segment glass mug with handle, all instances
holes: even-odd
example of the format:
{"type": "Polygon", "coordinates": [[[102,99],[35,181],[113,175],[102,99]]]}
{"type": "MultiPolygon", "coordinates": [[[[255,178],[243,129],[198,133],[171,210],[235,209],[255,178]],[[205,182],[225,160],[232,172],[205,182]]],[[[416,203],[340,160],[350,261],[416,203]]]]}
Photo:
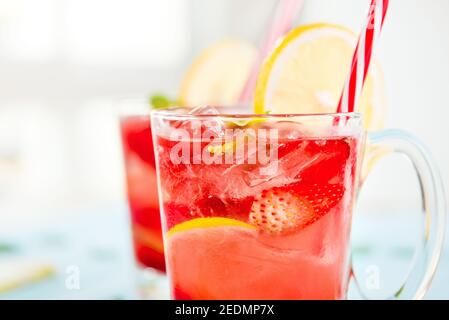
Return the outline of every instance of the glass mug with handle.
{"type": "MultiPolygon", "coordinates": [[[[237,115],[215,114],[207,109],[191,115],[182,109],[153,111],[152,121],[167,269],[173,299],[346,299],[351,274],[350,251],[350,236],[352,211],[360,183],[360,170],[363,158],[368,160],[372,155],[364,154],[366,137],[360,114],[284,115],[237,115]]],[[[423,298],[438,264],[444,238],[445,206],[441,179],[427,152],[411,136],[399,131],[385,131],[368,136],[372,150],[380,149],[404,154],[413,162],[420,179],[426,225],[426,230],[420,252],[411,270],[410,277],[395,297],[404,298],[423,298]]]]}

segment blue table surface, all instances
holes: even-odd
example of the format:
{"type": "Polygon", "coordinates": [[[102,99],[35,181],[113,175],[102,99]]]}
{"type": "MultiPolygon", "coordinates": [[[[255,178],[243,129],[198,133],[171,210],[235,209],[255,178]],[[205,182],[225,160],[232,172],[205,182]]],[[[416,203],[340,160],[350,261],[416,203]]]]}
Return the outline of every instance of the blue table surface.
{"type": "MultiPolygon", "coordinates": [[[[56,274],[41,281],[0,294],[0,299],[135,299],[139,297],[135,289],[135,272],[131,246],[127,210],[125,204],[119,204],[109,207],[91,208],[69,215],[39,223],[15,225],[0,225],[0,258],[17,257],[27,257],[43,259],[56,266],[56,274]],[[80,273],[80,289],[67,289],[66,282],[69,275],[71,266],[76,266],[80,273]]],[[[383,215],[358,218],[353,228],[352,240],[354,265],[356,273],[370,275],[375,269],[377,286],[372,296],[378,298],[386,296],[399,286],[410,263],[413,253],[413,247],[416,236],[412,231],[405,216],[396,216],[392,217],[383,215]]],[[[449,243],[447,240],[436,276],[426,298],[431,299],[449,299],[449,243]]],[[[356,299],[360,297],[352,282],[348,297],[356,299]]]]}

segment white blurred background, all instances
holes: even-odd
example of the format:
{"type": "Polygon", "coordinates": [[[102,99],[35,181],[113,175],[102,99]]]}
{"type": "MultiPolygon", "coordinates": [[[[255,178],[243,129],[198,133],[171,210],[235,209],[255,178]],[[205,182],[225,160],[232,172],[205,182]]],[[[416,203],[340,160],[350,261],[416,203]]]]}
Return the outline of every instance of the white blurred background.
{"type": "MultiPolygon", "coordinates": [[[[65,208],[110,205],[123,200],[123,176],[115,104],[120,97],[148,97],[153,91],[176,92],[182,74],[192,58],[208,45],[225,37],[240,37],[259,44],[275,3],[271,0],[125,0],[0,0],[0,223],[5,220],[40,218],[44,215],[64,214],[65,208]]],[[[420,137],[428,145],[441,169],[445,181],[449,186],[449,103],[447,97],[449,90],[449,0],[393,0],[376,56],[384,69],[388,94],[388,126],[405,129],[420,137]]],[[[412,175],[412,168],[400,159],[384,160],[368,182],[365,199],[374,212],[390,207],[408,209],[419,205],[416,179],[412,175]]],[[[297,24],[320,21],[335,22],[359,31],[370,1],[350,0],[308,0],[297,24]]]]}

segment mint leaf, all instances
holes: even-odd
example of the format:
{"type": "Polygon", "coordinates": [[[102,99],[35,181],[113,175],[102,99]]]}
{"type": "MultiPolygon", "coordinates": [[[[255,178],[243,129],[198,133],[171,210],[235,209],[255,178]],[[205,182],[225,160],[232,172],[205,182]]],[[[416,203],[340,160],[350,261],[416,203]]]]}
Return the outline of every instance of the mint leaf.
{"type": "Polygon", "coordinates": [[[153,109],[163,109],[171,107],[176,105],[176,101],[173,100],[164,95],[160,94],[154,94],[150,99],[150,103],[153,109]]]}

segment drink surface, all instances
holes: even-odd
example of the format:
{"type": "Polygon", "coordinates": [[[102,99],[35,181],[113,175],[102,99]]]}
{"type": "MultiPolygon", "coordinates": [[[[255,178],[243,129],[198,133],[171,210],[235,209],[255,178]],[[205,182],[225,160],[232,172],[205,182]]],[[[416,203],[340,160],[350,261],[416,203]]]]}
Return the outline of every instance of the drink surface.
{"type": "Polygon", "coordinates": [[[131,216],[132,231],[135,256],[139,264],[144,267],[149,267],[165,271],[165,265],[163,251],[163,246],[157,190],[157,182],[154,153],[151,133],[150,120],[149,116],[134,116],[121,119],[121,130],[125,164],[128,199],[131,216]]]}
{"type": "MultiPolygon", "coordinates": [[[[348,258],[349,236],[359,137],[330,135],[319,136],[301,135],[294,125],[283,125],[275,141],[262,138],[256,132],[255,139],[259,148],[261,144],[267,144],[265,150],[276,150],[276,157],[264,164],[245,161],[229,163],[224,161],[211,163],[195,162],[195,152],[191,152],[180,162],[174,161],[172,150],[194,150],[195,139],[171,139],[166,136],[157,135],[157,155],[161,182],[166,244],[167,268],[171,284],[172,296],[176,299],[344,299],[349,275],[348,258]],[[179,145],[189,146],[183,149],[179,145]]],[[[244,145],[245,152],[240,160],[248,160],[251,154],[250,139],[230,143],[201,141],[202,154],[222,152],[223,159],[229,150],[236,152],[236,144],[244,145]]]]}

